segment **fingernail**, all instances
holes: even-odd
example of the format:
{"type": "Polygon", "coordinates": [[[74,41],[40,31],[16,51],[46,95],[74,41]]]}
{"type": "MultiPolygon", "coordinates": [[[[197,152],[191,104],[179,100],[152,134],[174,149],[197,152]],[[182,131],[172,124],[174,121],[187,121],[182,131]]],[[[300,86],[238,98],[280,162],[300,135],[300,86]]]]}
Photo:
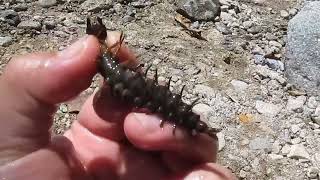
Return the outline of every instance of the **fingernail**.
{"type": "Polygon", "coordinates": [[[62,58],[68,59],[71,58],[78,56],[81,54],[86,45],[86,42],[85,44],[87,37],[88,36],[85,36],[83,37],[74,43],[73,44],[57,54],[62,58]]]}
{"type": "Polygon", "coordinates": [[[158,117],[154,115],[147,115],[143,113],[133,113],[133,115],[137,121],[138,121],[140,125],[144,130],[144,131],[148,133],[152,133],[155,132],[155,129],[160,127],[160,121],[158,117]]]}

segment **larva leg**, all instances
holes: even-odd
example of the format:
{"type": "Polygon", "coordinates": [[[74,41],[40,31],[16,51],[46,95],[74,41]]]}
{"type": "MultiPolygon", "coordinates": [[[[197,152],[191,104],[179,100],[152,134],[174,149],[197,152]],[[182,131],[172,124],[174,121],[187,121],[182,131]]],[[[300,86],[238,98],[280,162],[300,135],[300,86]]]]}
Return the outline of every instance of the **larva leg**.
{"type": "Polygon", "coordinates": [[[168,81],[167,85],[167,89],[170,90],[170,85],[172,78],[172,76],[171,76],[168,81]]]}

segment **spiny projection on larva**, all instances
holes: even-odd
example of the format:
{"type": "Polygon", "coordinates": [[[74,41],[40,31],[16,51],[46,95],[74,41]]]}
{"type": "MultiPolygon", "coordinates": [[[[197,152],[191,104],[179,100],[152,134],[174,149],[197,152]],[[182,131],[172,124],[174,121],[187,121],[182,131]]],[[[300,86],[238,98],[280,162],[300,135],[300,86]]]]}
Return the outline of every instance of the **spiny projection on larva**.
{"type": "MultiPolygon", "coordinates": [[[[87,34],[94,35],[99,39],[101,46],[101,55],[98,60],[98,68],[101,75],[103,76],[110,87],[112,94],[133,105],[138,108],[147,108],[150,112],[160,114],[163,118],[168,120],[173,123],[174,130],[177,125],[186,129],[193,135],[200,133],[205,133],[214,138],[216,137],[217,130],[209,127],[206,123],[200,120],[200,116],[192,111],[192,107],[196,104],[197,100],[190,104],[187,104],[182,101],[182,95],[184,86],[178,95],[169,90],[171,79],[170,77],[166,85],[160,85],[158,82],[158,74],[156,69],[153,79],[147,77],[147,73],[151,66],[147,67],[145,74],[138,70],[143,65],[140,65],[135,68],[128,67],[122,64],[120,64],[117,58],[117,53],[124,39],[123,33],[122,33],[118,42],[108,47],[106,43],[107,33],[107,29],[103,23],[101,17],[87,18],[87,28],[86,30],[87,34]]],[[[161,128],[164,123],[163,119],[160,124],[161,128]]]]}

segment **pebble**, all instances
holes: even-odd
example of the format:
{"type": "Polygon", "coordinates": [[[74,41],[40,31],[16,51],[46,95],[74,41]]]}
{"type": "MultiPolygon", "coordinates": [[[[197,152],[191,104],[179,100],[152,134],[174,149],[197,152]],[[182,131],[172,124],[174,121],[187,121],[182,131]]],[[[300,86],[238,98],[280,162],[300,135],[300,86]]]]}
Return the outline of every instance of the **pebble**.
{"type": "Polygon", "coordinates": [[[188,0],[184,1],[179,2],[179,6],[178,11],[182,11],[184,13],[182,14],[187,14],[191,19],[196,20],[202,20],[206,21],[213,20],[216,18],[220,11],[220,5],[218,0],[188,0]]]}
{"type": "Polygon", "coordinates": [[[312,179],[316,179],[320,176],[319,171],[319,169],[315,167],[312,167],[308,169],[307,176],[312,179]]]}
{"type": "Polygon", "coordinates": [[[44,21],[43,22],[44,26],[45,24],[46,29],[51,29],[55,28],[57,23],[53,20],[46,20],[44,21]]]}
{"type": "Polygon", "coordinates": [[[266,61],[266,59],[263,55],[257,54],[255,55],[254,56],[254,63],[257,64],[261,65],[265,65],[266,61]]]}
{"type": "Polygon", "coordinates": [[[110,9],[113,5],[111,4],[113,4],[112,0],[88,0],[84,1],[81,5],[81,8],[88,11],[89,12],[99,12],[101,10],[105,10],[110,9]]]}
{"type": "Polygon", "coordinates": [[[57,1],[55,0],[39,0],[38,3],[41,7],[43,7],[47,8],[53,6],[57,4],[57,1]]]}
{"type": "Polygon", "coordinates": [[[287,110],[296,111],[299,109],[302,109],[304,104],[305,103],[307,98],[305,97],[307,96],[300,96],[295,98],[295,97],[290,96],[287,104],[287,110]]]}
{"type": "Polygon", "coordinates": [[[247,32],[251,33],[252,34],[256,34],[261,32],[262,30],[260,26],[254,26],[252,27],[248,29],[247,28],[247,32]]]}
{"type": "Polygon", "coordinates": [[[289,15],[288,11],[284,10],[281,10],[280,12],[280,16],[284,18],[288,18],[289,16],[289,15]]]}
{"type": "Polygon", "coordinates": [[[226,144],[225,140],[225,136],[222,132],[218,132],[220,133],[217,133],[218,141],[219,145],[218,143],[218,151],[220,151],[224,148],[226,144]]]}
{"type": "Polygon", "coordinates": [[[290,145],[286,144],[282,147],[281,152],[284,156],[285,155],[289,154],[289,153],[291,149],[290,145]]]}
{"type": "Polygon", "coordinates": [[[272,145],[270,140],[271,139],[258,137],[250,141],[249,146],[250,149],[253,150],[265,150],[272,151],[272,145]]]}
{"type": "Polygon", "coordinates": [[[279,105],[276,105],[271,103],[267,103],[259,100],[255,102],[257,103],[256,104],[255,107],[259,113],[260,113],[267,116],[272,117],[276,116],[281,110],[283,108],[279,105]]]}
{"type": "Polygon", "coordinates": [[[227,22],[232,22],[233,20],[233,19],[232,15],[226,12],[221,12],[220,17],[222,21],[227,22]]]}
{"type": "Polygon", "coordinates": [[[283,159],[283,156],[282,155],[274,154],[269,154],[269,156],[271,159],[272,160],[278,160],[283,159]]]}
{"type": "Polygon", "coordinates": [[[308,100],[307,102],[307,106],[312,109],[316,109],[318,104],[317,100],[315,96],[311,96],[308,100]]]}
{"type": "Polygon", "coordinates": [[[233,80],[232,79],[231,84],[236,91],[243,91],[247,89],[249,85],[245,82],[238,80],[233,80]]]}
{"type": "Polygon", "coordinates": [[[253,26],[253,22],[251,21],[246,21],[242,23],[244,24],[243,25],[245,29],[248,29],[252,27],[253,26]]]}
{"type": "Polygon", "coordinates": [[[59,110],[63,113],[67,113],[68,111],[68,106],[66,104],[62,104],[59,106],[59,110]]]}
{"type": "Polygon", "coordinates": [[[230,34],[233,32],[224,24],[220,22],[216,22],[215,25],[216,29],[220,32],[225,35],[230,34]]]}
{"type": "Polygon", "coordinates": [[[193,113],[194,111],[195,113],[200,115],[200,119],[203,121],[208,121],[209,117],[209,116],[213,114],[213,109],[209,106],[207,104],[199,103],[200,104],[196,104],[192,109],[193,113]]]}
{"type": "Polygon", "coordinates": [[[204,97],[212,98],[215,97],[216,93],[214,89],[208,86],[204,85],[196,85],[194,89],[194,93],[200,95],[204,97]]]}
{"type": "Polygon", "coordinates": [[[0,38],[0,46],[6,47],[10,45],[13,41],[12,37],[6,36],[2,37],[1,35],[0,38]]]}
{"type": "Polygon", "coordinates": [[[5,19],[3,20],[9,24],[9,25],[16,26],[21,22],[20,18],[18,14],[18,13],[13,10],[6,10],[4,11],[0,11],[0,19],[5,19]]]}
{"type": "Polygon", "coordinates": [[[17,27],[23,29],[30,29],[41,30],[41,26],[40,22],[36,21],[28,20],[27,21],[23,21],[19,23],[17,27]]]}
{"type": "Polygon", "coordinates": [[[18,12],[21,11],[25,11],[29,8],[28,7],[25,3],[21,4],[18,4],[13,7],[14,11],[18,12]]]}
{"type": "Polygon", "coordinates": [[[300,129],[299,125],[294,124],[294,125],[291,126],[291,129],[292,133],[296,134],[300,129]]]}
{"type": "Polygon", "coordinates": [[[272,46],[279,48],[282,48],[282,44],[276,41],[269,41],[269,45],[272,46]]]}
{"type": "Polygon", "coordinates": [[[296,145],[292,145],[289,153],[287,156],[290,158],[295,159],[310,159],[310,156],[306,150],[304,146],[305,145],[299,144],[294,144],[296,145]]]}
{"type": "Polygon", "coordinates": [[[277,70],[284,71],[285,67],[284,69],[284,63],[283,63],[280,61],[272,59],[266,58],[265,60],[265,64],[270,68],[274,70],[277,70]]]}

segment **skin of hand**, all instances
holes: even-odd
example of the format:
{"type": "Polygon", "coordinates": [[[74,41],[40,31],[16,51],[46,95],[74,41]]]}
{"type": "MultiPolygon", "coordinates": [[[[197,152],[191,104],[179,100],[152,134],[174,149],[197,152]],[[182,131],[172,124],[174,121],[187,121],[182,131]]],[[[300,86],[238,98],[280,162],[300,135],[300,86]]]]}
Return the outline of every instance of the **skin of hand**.
{"type": "MultiPolygon", "coordinates": [[[[96,60],[100,52],[98,40],[92,36],[85,36],[61,52],[49,53],[35,53],[14,58],[9,63],[0,78],[0,119],[1,123],[0,140],[0,179],[12,180],[19,179],[46,180],[117,179],[211,179],[222,180],[235,178],[228,170],[214,163],[216,159],[217,147],[217,142],[206,135],[200,135],[193,137],[178,128],[173,136],[171,124],[166,123],[162,130],[159,126],[160,120],[158,116],[131,112],[132,108],[111,96],[108,87],[104,86],[87,100],[79,113],[78,118],[64,135],[51,137],[50,131],[53,121],[53,117],[58,104],[69,100],[75,97],[89,86],[93,77],[97,73],[96,60]]],[[[131,59],[135,61],[135,57],[124,44],[119,51],[119,59],[131,59]]],[[[108,42],[116,42],[119,37],[117,33],[109,33],[108,42]]]]}

